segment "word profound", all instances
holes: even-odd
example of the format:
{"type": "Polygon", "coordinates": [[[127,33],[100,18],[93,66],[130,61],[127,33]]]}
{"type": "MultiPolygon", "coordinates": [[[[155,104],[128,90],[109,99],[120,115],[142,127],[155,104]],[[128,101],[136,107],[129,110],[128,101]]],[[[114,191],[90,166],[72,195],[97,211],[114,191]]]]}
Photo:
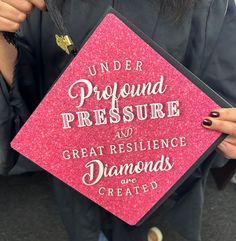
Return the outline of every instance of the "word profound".
{"type": "Polygon", "coordinates": [[[77,105],[78,108],[84,105],[86,99],[88,99],[94,95],[98,101],[105,100],[111,100],[111,109],[118,108],[118,100],[122,98],[124,99],[128,97],[132,97],[147,96],[165,93],[167,87],[164,83],[164,77],[165,76],[161,75],[159,80],[154,83],[151,82],[139,84],[132,84],[126,83],[121,87],[119,87],[118,83],[114,81],[113,85],[107,85],[104,89],[100,89],[98,86],[94,86],[91,81],[85,79],[81,79],[76,81],[72,84],[68,90],[68,94],[71,99],[79,99],[79,105],[77,105]]]}

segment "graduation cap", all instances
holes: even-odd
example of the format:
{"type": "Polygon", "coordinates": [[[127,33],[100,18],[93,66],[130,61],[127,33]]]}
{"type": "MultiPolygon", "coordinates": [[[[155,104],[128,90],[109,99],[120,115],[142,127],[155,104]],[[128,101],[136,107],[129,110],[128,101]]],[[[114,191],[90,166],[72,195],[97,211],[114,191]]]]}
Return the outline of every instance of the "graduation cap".
{"type": "MultiPolygon", "coordinates": [[[[67,53],[73,53],[75,57],[65,70],[11,143],[12,147],[20,153],[94,202],[129,224],[134,225],[141,223],[163,203],[191,174],[197,168],[225,137],[217,132],[205,129],[201,125],[202,117],[207,116],[213,109],[230,106],[229,104],[142,32],[111,7],[105,14],[84,42],[77,54],[77,47],[68,34],[58,33],[57,42],[67,53]]],[[[52,18],[58,24],[58,13],[52,18]]],[[[49,12],[56,13],[51,9],[49,4],[49,12]]]]}

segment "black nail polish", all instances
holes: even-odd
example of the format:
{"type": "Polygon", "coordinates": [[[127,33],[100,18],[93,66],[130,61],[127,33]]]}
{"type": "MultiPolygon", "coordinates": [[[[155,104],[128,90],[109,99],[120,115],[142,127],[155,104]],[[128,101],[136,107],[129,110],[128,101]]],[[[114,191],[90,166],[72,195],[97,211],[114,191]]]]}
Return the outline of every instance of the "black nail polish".
{"type": "Polygon", "coordinates": [[[214,111],[210,113],[210,117],[216,118],[220,116],[220,113],[216,111],[214,111]]]}
{"type": "Polygon", "coordinates": [[[208,119],[204,119],[202,123],[204,126],[211,126],[212,125],[212,121],[208,119]]]}

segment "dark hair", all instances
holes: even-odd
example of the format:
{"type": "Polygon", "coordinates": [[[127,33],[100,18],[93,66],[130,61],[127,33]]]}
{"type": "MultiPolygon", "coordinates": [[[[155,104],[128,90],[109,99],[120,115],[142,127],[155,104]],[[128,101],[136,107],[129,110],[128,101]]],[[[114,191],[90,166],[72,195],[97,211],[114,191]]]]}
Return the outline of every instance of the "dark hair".
{"type": "Polygon", "coordinates": [[[169,19],[175,22],[179,22],[184,16],[193,6],[194,4],[197,0],[161,0],[161,12],[169,19]]]}

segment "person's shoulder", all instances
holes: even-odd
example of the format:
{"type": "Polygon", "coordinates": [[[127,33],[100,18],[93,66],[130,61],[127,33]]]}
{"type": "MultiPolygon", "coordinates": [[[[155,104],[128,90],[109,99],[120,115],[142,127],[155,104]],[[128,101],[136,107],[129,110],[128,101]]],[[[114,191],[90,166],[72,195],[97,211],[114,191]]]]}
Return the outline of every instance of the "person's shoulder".
{"type": "Polygon", "coordinates": [[[235,2],[236,0],[195,0],[195,9],[200,9],[204,11],[204,10],[208,12],[209,12],[209,14],[215,13],[219,15],[225,15],[226,9],[227,11],[228,6],[234,4],[235,6],[235,2]]]}
{"type": "Polygon", "coordinates": [[[229,12],[233,10],[235,13],[235,2],[236,0],[195,0],[194,12],[193,17],[194,23],[201,23],[205,30],[204,31],[206,35],[206,38],[208,38],[214,41],[213,39],[217,39],[222,27],[229,12]]]}

